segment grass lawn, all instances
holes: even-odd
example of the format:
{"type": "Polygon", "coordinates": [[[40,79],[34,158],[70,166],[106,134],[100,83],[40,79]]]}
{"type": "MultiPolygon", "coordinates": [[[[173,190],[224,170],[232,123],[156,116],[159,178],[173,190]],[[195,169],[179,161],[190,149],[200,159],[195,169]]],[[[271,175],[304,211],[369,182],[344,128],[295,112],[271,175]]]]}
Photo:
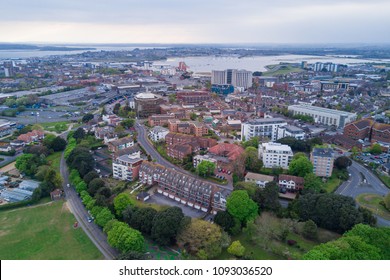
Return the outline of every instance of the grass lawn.
{"type": "Polygon", "coordinates": [[[294,67],[288,64],[279,64],[277,65],[270,65],[266,66],[267,70],[266,72],[263,72],[263,76],[284,75],[287,74],[294,72],[300,72],[304,71],[300,68],[294,67]]]}
{"type": "Polygon", "coordinates": [[[379,203],[383,201],[383,197],[379,195],[375,194],[360,194],[360,195],[356,197],[357,202],[362,206],[368,209],[373,213],[378,215],[385,219],[390,220],[390,211],[387,210],[384,206],[379,203]]]}
{"type": "Polygon", "coordinates": [[[102,255],[80,227],[76,229],[72,228],[75,221],[74,215],[69,212],[64,201],[58,201],[52,203],[41,205],[0,212],[0,259],[29,260],[35,259],[46,260],[88,260],[103,259],[102,255]]]}
{"type": "Polygon", "coordinates": [[[68,127],[69,122],[63,121],[61,122],[55,122],[41,123],[39,124],[44,130],[49,131],[60,133],[65,131],[69,128],[68,127]]]}
{"type": "Polygon", "coordinates": [[[327,193],[331,193],[335,191],[340,185],[342,182],[342,180],[338,178],[334,175],[332,175],[327,181],[324,185],[324,189],[325,189],[327,193]]]}
{"type": "Polygon", "coordinates": [[[387,187],[390,188],[390,176],[383,175],[379,175],[380,179],[384,182],[387,187]]]}
{"type": "Polygon", "coordinates": [[[60,166],[61,156],[62,152],[56,152],[50,155],[46,158],[50,166],[54,168],[57,172],[60,172],[60,166]]]}

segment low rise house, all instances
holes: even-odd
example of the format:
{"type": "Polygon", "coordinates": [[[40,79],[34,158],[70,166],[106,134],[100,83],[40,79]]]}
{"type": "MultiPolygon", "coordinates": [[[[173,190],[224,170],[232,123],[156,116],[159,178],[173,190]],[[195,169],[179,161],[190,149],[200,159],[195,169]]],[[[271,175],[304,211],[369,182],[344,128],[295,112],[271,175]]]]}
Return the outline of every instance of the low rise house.
{"type": "Polygon", "coordinates": [[[304,178],[296,176],[281,174],[279,177],[278,184],[281,189],[284,189],[291,192],[295,192],[303,189],[304,185],[304,178]]]}
{"type": "Polygon", "coordinates": [[[40,130],[34,130],[25,134],[22,134],[18,136],[17,140],[23,141],[25,144],[29,144],[36,141],[42,140],[44,137],[44,132],[40,130]]]}
{"type": "Polygon", "coordinates": [[[134,146],[134,139],[130,136],[122,138],[112,141],[108,143],[108,150],[112,152],[116,152],[119,150],[120,150],[134,146]]]}
{"type": "Polygon", "coordinates": [[[225,143],[221,143],[214,146],[209,149],[209,153],[212,154],[228,158],[228,160],[233,161],[237,159],[244,151],[244,150],[241,146],[234,144],[225,143]]]}
{"type": "Polygon", "coordinates": [[[248,172],[245,177],[245,182],[250,182],[255,183],[257,187],[264,188],[267,183],[274,181],[274,177],[272,176],[261,174],[256,173],[248,172]]]}

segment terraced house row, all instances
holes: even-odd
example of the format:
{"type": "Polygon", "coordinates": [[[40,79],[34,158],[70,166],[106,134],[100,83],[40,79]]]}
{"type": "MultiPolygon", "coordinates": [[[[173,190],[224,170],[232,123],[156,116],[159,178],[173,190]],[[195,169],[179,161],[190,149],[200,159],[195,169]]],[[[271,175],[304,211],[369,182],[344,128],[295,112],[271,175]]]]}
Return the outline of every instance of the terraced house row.
{"type": "Polygon", "coordinates": [[[225,198],[222,194],[220,188],[216,185],[199,180],[193,177],[165,167],[161,165],[145,161],[144,161],[140,167],[139,176],[139,180],[144,184],[149,185],[158,184],[157,192],[176,201],[204,212],[210,212],[214,214],[218,211],[226,209],[226,202],[225,198]]]}

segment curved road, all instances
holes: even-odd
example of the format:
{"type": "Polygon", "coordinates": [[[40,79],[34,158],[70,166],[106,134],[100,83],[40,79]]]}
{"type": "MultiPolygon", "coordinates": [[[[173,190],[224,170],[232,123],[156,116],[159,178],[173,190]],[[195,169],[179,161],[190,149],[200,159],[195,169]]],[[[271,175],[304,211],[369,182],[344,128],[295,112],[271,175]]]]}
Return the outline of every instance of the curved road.
{"type": "MultiPolygon", "coordinates": [[[[208,183],[211,183],[208,181],[203,179],[198,176],[197,176],[192,173],[182,169],[163,158],[155,149],[148,139],[147,132],[144,126],[137,122],[136,125],[136,130],[138,134],[137,139],[139,143],[152,158],[156,160],[157,163],[164,166],[168,168],[174,169],[181,172],[193,177],[199,180],[204,181],[208,183]]],[[[232,182],[228,182],[228,183],[229,184],[225,185],[216,184],[219,188],[225,190],[226,192],[230,192],[233,191],[233,187],[232,182]]]]}
{"type": "MultiPolygon", "coordinates": [[[[365,193],[377,194],[378,195],[383,196],[390,192],[390,190],[370,171],[366,168],[358,163],[352,160],[352,165],[348,169],[349,173],[351,174],[350,179],[342,184],[334,193],[340,194],[345,196],[349,196],[355,199],[359,195],[365,193]],[[366,182],[363,181],[366,179],[366,182]]],[[[375,215],[377,218],[377,224],[381,226],[390,226],[390,221],[375,215]]]]}
{"type": "Polygon", "coordinates": [[[89,215],[81,200],[73,187],[67,187],[67,184],[69,184],[68,171],[64,157],[64,154],[62,154],[60,165],[60,172],[63,179],[63,187],[66,197],[68,204],[72,213],[73,213],[79,224],[87,235],[95,245],[98,248],[105,258],[110,260],[115,259],[118,254],[118,252],[110,246],[107,242],[107,238],[100,227],[93,222],[89,223],[87,219],[89,215]]]}

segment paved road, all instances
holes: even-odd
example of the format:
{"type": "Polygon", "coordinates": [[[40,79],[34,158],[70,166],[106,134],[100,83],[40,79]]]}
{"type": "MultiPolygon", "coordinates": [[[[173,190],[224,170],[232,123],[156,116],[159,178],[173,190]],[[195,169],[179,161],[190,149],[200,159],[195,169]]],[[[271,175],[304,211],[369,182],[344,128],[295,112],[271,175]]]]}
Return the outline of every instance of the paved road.
{"type": "MultiPolygon", "coordinates": [[[[137,139],[139,143],[152,158],[156,160],[157,163],[164,166],[186,174],[200,180],[210,183],[210,182],[199,177],[190,172],[186,171],[164,159],[155,149],[149,141],[148,138],[147,132],[145,127],[137,122],[136,127],[136,128],[138,135],[137,139]]],[[[222,190],[226,190],[222,193],[225,195],[229,194],[233,189],[233,187],[232,182],[230,182],[226,185],[221,185],[217,184],[222,190]]]]}
{"type": "Polygon", "coordinates": [[[63,179],[63,187],[67,201],[72,213],[73,213],[79,224],[87,235],[104,256],[105,258],[110,260],[115,259],[118,254],[118,252],[110,246],[107,242],[107,237],[103,232],[101,228],[94,223],[89,223],[87,219],[89,215],[87,211],[81,201],[81,200],[73,187],[67,187],[67,184],[69,184],[68,171],[64,157],[63,153],[60,164],[60,172],[63,179]]]}
{"type": "MultiPolygon", "coordinates": [[[[335,192],[335,193],[355,198],[359,195],[365,193],[377,194],[383,196],[387,194],[390,190],[369,170],[355,161],[353,161],[351,166],[348,169],[349,173],[351,174],[350,179],[342,184],[335,192]],[[366,182],[363,180],[366,179],[366,182]]],[[[375,215],[377,218],[377,224],[380,226],[386,226],[390,227],[390,221],[375,215]]]]}

